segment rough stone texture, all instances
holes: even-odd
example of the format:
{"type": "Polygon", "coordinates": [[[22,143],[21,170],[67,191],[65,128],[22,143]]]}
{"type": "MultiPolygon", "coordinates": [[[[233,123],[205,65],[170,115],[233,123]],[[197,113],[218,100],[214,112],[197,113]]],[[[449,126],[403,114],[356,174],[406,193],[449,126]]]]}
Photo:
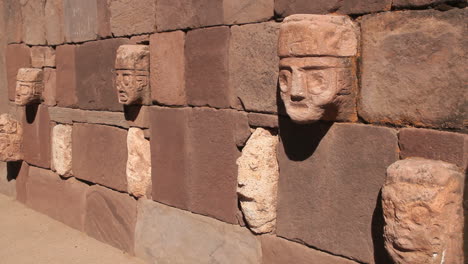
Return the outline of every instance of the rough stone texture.
{"type": "Polygon", "coordinates": [[[134,251],[134,242],[135,226],[137,218],[137,203],[133,198],[126,194],[120,193],[98,186],[92,186],[87,193],[87,197],[85,224],[85,232],[92,237],[132,254],[134,251]]]}
{"type": "Polygon", "coordinates": [[[76,60],[76,53],[77,45],[61,45],[56,48],[56,63],[57,71],[56,78],[57,78],[56,82],[57,87],[56,94],[57,105],[63,107],[74,107],[74,108],[78,106],[77,89],[77,83],[76,60]]]}
{"type": "Polygon", "coordinates": [[[174,31],[176,32],[159,33],[151,35],[150,39],[151,75],[151,81],[152,99],[157,102],[164,105],[186,105],[187,101],[185,89],[185,58],[184,54],[185,46],[185,33],[182,31],[174,31]]]}
{"type": "Polygon", "coordinates": [[[7,46],[5,58],[6,60],[6,68],[8,87],[8,97],[10,101],[14,101],[15,97],[16,83],[16,79],[19,68],[27,68],[31,66],[30,49],[29,47],[23,44],[11,44],[7,46]]]}
{"type": "Polygon", "coordinates": [[[25,43],[29,45],[46,45],[45,19],[45,9],[46,0],[20,0],[21,5],[22,19],[22,38],[25,43]]]}
{"type": "Polygon", "coordinates": [[[156,0],[110,0],[109,3],[110,12],[111,30],[114,36],[125,36],[146,33],[151,33],[156,31],[156,0]]]}
{"type": "Polygon", "coordinates": [[[44,103],[48,106],[55,106],[56,104],[56,96],[57,84],[56,69],[46,68],[43,70],[44,76],[44,80],[43,78],[44,86],[44,90],[42,94],[43,99],[44,103]]]}
{"type": "Polygon", "coordinates": [[[237,167],[235,162],[239,155],[236,145],[236,124],[240,113],[232,110],[218,110],[203,108],[194,109],[188,108],[175,109],[158,107],[153,109],[151,120],[151,143],[153,188],[152,195],[154,200],[183,209],[187,209],[196,213],[206,215],[231,223],[237,223],[236,215],[238,211],[236,190],[237,182],[237,167]]]}
{"type": "Polygon", "coordinates": [[[105,37],[111,35],[107,32],[109,27],[109,17],[105,15],[107,11],[107,5],[105,0],[63,0],[64,16],[64,33],[66,41],[74,43],[98,39],[98,36],[105,37]]]}
{"type": "Polygon", "coordinates": [[[277,157],[278,136],[272,135],[269,131],[262,128],[257,128],[247,142],[242,151],[241,157],[237,160],[238,170],[238,184],[237,191],[242,211],[248,225],[251,230],[256,233],[268,233],[274,231],[276,226],[277,196],[279,171],[277,157]]]}
{"type": "Polygon", "coordinates": [[[231,33],[229,53],[229,84],[232,89],[236,91],[236,95],[240,100],[244,109],[250,111],[269,112],[273,113],[277,112],[277,92],[278,71],[277,69],[279,61],[277,54],[277,48],[279,27],[279,23],[271,22],[266,23],[237,26],[231,27],[231,33]]]}
{"type": "Polygon", "coordinates": [[[197,29],[188,32],[186,37],[185,54],[186,62],[185,66],[186,76],[186,92],[189,105],[200,106],[210,106],[218,108],[228,108],[234,104],[234,92],[229,85],[229,51],[230,31],[229,27],[215,27],[211,28],[197,29]]]}
{"type": "Polygon", "coordinates": [[[149,193],[149,188],[151,188],[151,156],[149,140],[146,140],[142,129],[136,128],[130,128],[128,132],[127,141],[128,155],[126,171],[128,187],[128,193],[129,193],[137,197],[142,197],[149,193]]]}
{"type": "Polygon", "coordinates": [[[280,170],[277,219],[277,235],[292,240],[301,241],[315,248],[368,263],[389,263],[378,259],[384,244],[381,240],[381,213],[378,206],[379,191],[384,182],[386,168],[398,159],[397,131],[387,128],[356,124],[320,123],[309,125],[297,125],[286,119],[280,119],[280,130],[281,144],[279,145],[278,156],[280,170]]]}
{"type": "Polygon", "coordinates": [[[276,128],[279,126],[278,121],[278,116],[276,115],[271,115],[255,113],[248,113],[249,126],[256,127],[276,128]]]}
{"type": "Polygon", "coordinates": [[[392,6],[395,7],[399,8],[410,7],[420,7],[424,6],[433,5],[432,6],[444,3],[445,2],[451,2],[452,5],[459,4],[463,5],[464,3],[466,6],[466,1],[462,0],[447,1],[445,0],[396,0],[392,1],[392,6]]]}
{"type": "Polygon", "coordinates": [[[22,19],[21,6],[21,2],[17,0],[3,0],[4,9],[4,13],[6,22],[6,27],[4,32],[6,32],[6,39],[7,43],[20,43],[22,40],[22,19]]]}
{"type": "Polygon", "coordinates": [[[72,125],[62,125],[60,124],[53,127],[52,134],[52,167],[58,174],[62,176],[69,177],[73,175],[72,172],[72,125]]]}
{"type": "Polygon", "coordinates": [[[8,15],[5,14],[8,12],[7,5],[6,1],[1,1],[0,6],[0,12],[3,16],[0,20],[0,30],[5,33],[0,34],[0,114],[8,112],[8,106],[9,102],[8,97],[8,86],[6,74],[6,69],[5,56],[7,44],[7,29],[6,29],[8,21],[8,15]]]}
{"type": "Polygon", "coordinates": [[[390,10],[392,4],[392,0],[359,0],[339,1],[341,0],[323,1],[297,0],[296,1],[286,0],[275,0],[275,12],[281,16],[286,17],[293,14],[327,14],[331,13],[346,14],[359,14],[390,10]]]}
{"type": "Polygon", "coordinates": [[[0,117],[0,161],[7,162],[14,161],[18,161],[23,159],[23,149],[22,145],[23,137],[23,130],[21,126],[21,123],[14,119],[11,115],[7,114],[1,114],[0,117]]]}
{"type": "Polygon", "coordinates": [[[12,177],[15,177],[16,181],[16,199],[20,202],[25,204],[27,199],[26,185],[29,175],[29,167],[30,167],[27,163],[23,161],[23,162],[12,163],[8,163],[8,165],[7,170],[11,170],[13,173],[12,177]]]}
{"type": "Polygon", "coordinates": [[[15,104],[20,106],[29,105],[41,102],[42,98],[42,93],[44,89],[43,84],[43,70],[34,68],[21,68],[18,70],[16,87],[15,104]]]}
{"type": "Polygon", "coordinates": [[[245,112],[238,112],[234,117],[234,138],[236,145],[236,146],[240,148],[244,146],[251,135],[252,131],[248,123],[247,113],[245,112]]]}
{"type": "Polygon", "coordinates": [[[64,24],[63,0],[46,0],[45,11],[45,23],[46,37],[48,45],[58,45],[64,43],[65,39],[63,26],[64,24]]]}
{"type": "Polygon", "coordinates": [[[303,245],[296,243],[271,235],[264,235],[260,237],[262,248],[262,263],[275,264],[283,264],[287,263],[302,264],[308,264],[312,263],[323,264],[356,264],[356,262],[343,258],[335,256],[313,249],[307,247],[303,245]]]}
{"type": "Polygon", "coordinates": [[[385,220],[385,245],[395,264],[409,263],[413,264],[450,263],[463,263],[463,209],[462,205],[464,182],[464,175],[459,168],[452,164],[445,162],[417,158],[398,161],[387,168],[387,177],[382,192],[382,201],[385,220]]]}
{"type": "Polygon", "coordinates": [[[56,66],[55,61],[55,51],[56,50],[51,47],[43,46],[34,46],[30,48],[31,59],[31,63],[32,67],[37,68],[50,67],[54,67],[56,66]]]}
{"type": "Polygon", "coordinates": [[[466,170],[468,165],[468,135],[456,133],[437,131],[427,129],[405,128],[400,131],[399,136],[399,141],[401,152],[400,154],[402,158],[419,157],[436,160],[440,160],[454,164],[466,170]]]}
{"type": "Polygon", "coordinates": [[[454,9],[446,12],[441,12],[433,10],[392,12],[366,16],[362,21],[362,82],[359,114],[368,122],[392,123],[397,125],[410,124],[419,126],[436,127],[462,128],[467,110],[465,85],[468,80],[468,71],[459,70],[465,67],[465,58],[467,53],[468,41],[465,37],[468,31],[463,22],[468,14],[468,9],[454,9]]]}
{"type": "Polygon", "coordinates": [[[26,185],[26,190],[27,194],[26,205],[57,220],[78,230],[83,230],[85,211],[86,195],[87,185],[74,179],[65,180],[61,180],[59,176],[51,171],[30,166],[29,171],[29,176],[26,185]]]}
{"type": "Polygon", "coordinates": [[[72,169],[74,176],[80,179],[103,185],[116,190],[126,192],[127,190],[126,163],[128,155],[126,142],[127,138],[127,131],[122,129],[107,126],[87,124],[74,124],[72,136],[72,156],[73,158],[72,169]]]}
{"type": "Polygon", "coordinates": [[[266,21],[273,17],[274,13],[274,0],[224,0],[223,5],[224,17],[223,24],[238,24],[249,23],[253,22],[266,21]]]}
{"type": "Polygon", "coordinates": [[[141,200],[138,205],[138,221],[135,234],[135,252],[137,256],[151,263],[233,263],[261,263],[261,250],[259,242],[247,229],[223,223],[207,217],[196,215],[147,200],[141,200]]]}
{"type": "Polygon", "coordinates": [[[47,106],[41,105],[33,105],[25,107],[25,113],[22,118],[23,132],[23,141],[24,159],[28,164],[37,166],[43,168],[50,168],[51,162],[51,127],[50,118],[47,106]]]}

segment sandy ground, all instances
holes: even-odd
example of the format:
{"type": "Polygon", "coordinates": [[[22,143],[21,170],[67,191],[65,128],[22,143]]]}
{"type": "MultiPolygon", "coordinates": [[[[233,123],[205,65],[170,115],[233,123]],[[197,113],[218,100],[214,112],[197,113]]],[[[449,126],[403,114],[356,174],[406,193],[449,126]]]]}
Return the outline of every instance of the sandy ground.
{"type": "Polygon", "coordinates": [[[93,239],[84,234],[50,218],[28,208],[9,197],[0,194],[0,263],[5,264],[74,264],[82,263],[91,264],[118,264],[122,263],[137,264],[145,264],[142,260],[130,256],[117,249],[93,239]]]}

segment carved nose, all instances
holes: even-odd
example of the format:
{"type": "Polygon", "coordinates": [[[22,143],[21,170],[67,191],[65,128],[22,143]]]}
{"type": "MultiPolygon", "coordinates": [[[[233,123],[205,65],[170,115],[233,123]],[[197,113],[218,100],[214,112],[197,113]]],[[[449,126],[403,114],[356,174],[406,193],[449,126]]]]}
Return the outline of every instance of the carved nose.
{"type": "Polygon", "coordinates": [[[305,96],[303,86],[303,76],[301,72],[297,71],[293,71],[292,81],[291,94],[290,92],[291,101],[297,102],[305,99],[305,96]]]}

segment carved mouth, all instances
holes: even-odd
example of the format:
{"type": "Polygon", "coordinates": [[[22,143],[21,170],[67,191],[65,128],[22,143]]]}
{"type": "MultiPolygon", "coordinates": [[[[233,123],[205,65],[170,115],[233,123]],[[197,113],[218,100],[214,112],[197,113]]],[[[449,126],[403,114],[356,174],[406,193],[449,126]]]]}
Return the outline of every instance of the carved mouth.
{"type": "Polygon", "coordinates": [[[118,95],[119,93],[119,100],[123,102],[127,101],[128,99],[128,97],[126,93],[124,92],[126,91],[119,90],[118,95]]]}

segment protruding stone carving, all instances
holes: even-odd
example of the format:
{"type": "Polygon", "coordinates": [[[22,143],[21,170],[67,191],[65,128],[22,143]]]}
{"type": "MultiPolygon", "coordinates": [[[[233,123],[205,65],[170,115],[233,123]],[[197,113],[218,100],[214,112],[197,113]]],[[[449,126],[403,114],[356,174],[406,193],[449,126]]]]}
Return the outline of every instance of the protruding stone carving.
{"type": "Polygon", "coordinates": [[[10,115],[6,114],[2,114],[0,117],[0,160],[6,162],[23,160],[22,143],[22,139],[23,133],[22,128],[19,122],[13,119],[10,115]]]}
{"type": "Polygon", "coordinates": [[[59,175],[66,177],[72,176],[72,126],[59,124],[54,127],[52,131],[52,166],[59,175]]]}
{"type": "Polygon", "coordinates": [[[21,68],[18,70],[17,79],[16,90],[15,103],[22,106],[35,103],[39,103],[41,101],[41,97],[43,90],[43,72],[41,69],[29,68],[21,68]]]}
{"type": "Polygon", "coordinates": [[[448,263],[461,264],[463,260],[463,212],[462,201],[463,197],[464,175],[459,168],[452,164],[441,161],[430,160],[419,158],[396,161],[388,167],[385,185],[382,190],[383,208],[386,225],[384,230],[385,234],[385,246],[395,264],[433,264],[448,263]]]}
{"type": "Polygon", "coordinates": [[[244,215],[248,225],[253,232],[258,233],[265,233],[272,232],[275,228],[276,222],[277,195],[279,171],[276,152],[277,152],[278,136],[272,135],[269,131],[262,128],[257,128],[248,141],[242,152],[242,156],[237,161],[238,167],[238,186],[237,190],[244,215]]]}
{"type": "Polygon", "coordinates": [[[326,108],[331,104],[336,103],[336,99],[339,94],[351,94],[354,79],[351,67],[353,63],[352,57],[356,56],[359,40],[357,27],[347,16],[321,15],[293,15],[286,18],[281,26],[278,47],[278,55],[281,59],[280,64],[279,83],[282,97],[288,114],[292,120],[298,123],[309,123],[319,120],[324,116],[326,108]]]}
{"type": "Polygon", "coordinates": [[[126,105],[143,104],[150,104],[151,100],[149,82],[149,50],[148,46],[142,45],[123,45],[118,48],[117,52],[116,63],[115,61],[116,77],[115,83],[118,94],[119,103],[126,105]]]}
{"type": "Polygon", "coordinates": [[[128,192],[137,197],[143,197],[148,193],[152,183],[151,176],[151,160],[150,145],[149,141],[145,139],[143,130],[138,128],[130,128],[128,132],[127,142],[128,154],[127,166],[126,170],[128,187],[128,192]]]}

